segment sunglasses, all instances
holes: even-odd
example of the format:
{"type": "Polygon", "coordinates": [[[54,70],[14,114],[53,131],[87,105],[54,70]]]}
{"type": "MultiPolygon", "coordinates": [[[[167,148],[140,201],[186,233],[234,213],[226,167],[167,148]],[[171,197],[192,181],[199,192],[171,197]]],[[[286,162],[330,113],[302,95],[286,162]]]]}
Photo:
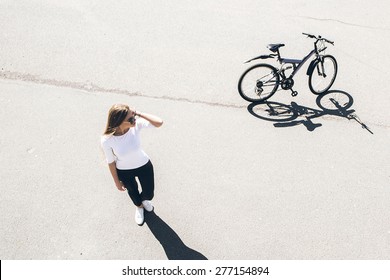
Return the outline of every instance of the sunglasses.
{"type": "Polygon", "coordinates": [[[137,119],[133,116],[129,118],[128,121],[129,122],[133,125],[134,123],[135,125],[136,120],[137,119]]]}

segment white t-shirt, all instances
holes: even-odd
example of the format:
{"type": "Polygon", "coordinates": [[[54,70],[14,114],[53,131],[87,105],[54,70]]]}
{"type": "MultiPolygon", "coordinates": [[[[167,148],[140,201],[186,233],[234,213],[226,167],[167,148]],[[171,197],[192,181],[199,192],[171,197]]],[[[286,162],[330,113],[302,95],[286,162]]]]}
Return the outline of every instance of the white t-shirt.
{"type": "Polygon", "coordinates": [[[138,118],[136,122],[136,125],[128,130],[125,134],[118,136],[105,136],[105,135],[101,137],[101,145],[105,154],[107,163],[109,164],[115,161],[116,163],[116,167],[121,170],[132,169],[138,168],[146,164],[150,160],[149,156],[145,153],[141,147],[140,136],[140,130],[143,128],[155,127],[151,123],[143,119],[138,118]]]}

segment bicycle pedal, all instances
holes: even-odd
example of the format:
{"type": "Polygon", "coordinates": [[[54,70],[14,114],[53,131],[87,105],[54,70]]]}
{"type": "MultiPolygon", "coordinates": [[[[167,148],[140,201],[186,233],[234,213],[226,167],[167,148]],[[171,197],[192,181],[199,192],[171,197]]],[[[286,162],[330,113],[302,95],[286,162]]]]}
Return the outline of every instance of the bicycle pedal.
{"type": "Polygon", "coordinates": [[[292,91],[292,94],[291,92],[292,97],[294,97],[298,95],[298,92],[296,91],[292,91]]]}

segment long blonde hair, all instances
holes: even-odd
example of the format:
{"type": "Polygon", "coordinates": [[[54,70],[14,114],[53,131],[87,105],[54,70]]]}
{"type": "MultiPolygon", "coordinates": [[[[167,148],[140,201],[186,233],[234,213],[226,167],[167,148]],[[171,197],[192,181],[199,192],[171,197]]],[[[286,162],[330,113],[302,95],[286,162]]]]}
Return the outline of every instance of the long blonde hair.
{"type": "Polygon", "coordinates": [[[106,127],[104,132],[103,135],[109,136],[114,134],[119,126],[125,119],[130,109],[128,105],[120,104],[115,104],[110,108],[109,112],[106,127]]]}

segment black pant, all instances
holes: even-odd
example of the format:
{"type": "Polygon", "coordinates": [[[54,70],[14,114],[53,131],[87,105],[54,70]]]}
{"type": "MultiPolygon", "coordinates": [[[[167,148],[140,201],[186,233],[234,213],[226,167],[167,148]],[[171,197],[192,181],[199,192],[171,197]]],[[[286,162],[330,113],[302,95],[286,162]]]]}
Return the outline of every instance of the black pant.
{"type": "Polygon", "coordinates": [[[154,172],[152,164],[150,160],[147,164],[136,169],[122,170],[117,169],[117,173],[119,178],[123,183],[126,188],[131,199],[136,206],[141,206],[143,200],[149,200],[153,199],[154,195],[154,172]],[[137,176],[141,185],[142,191],[140,194],[136,178],[137,176]]]}

